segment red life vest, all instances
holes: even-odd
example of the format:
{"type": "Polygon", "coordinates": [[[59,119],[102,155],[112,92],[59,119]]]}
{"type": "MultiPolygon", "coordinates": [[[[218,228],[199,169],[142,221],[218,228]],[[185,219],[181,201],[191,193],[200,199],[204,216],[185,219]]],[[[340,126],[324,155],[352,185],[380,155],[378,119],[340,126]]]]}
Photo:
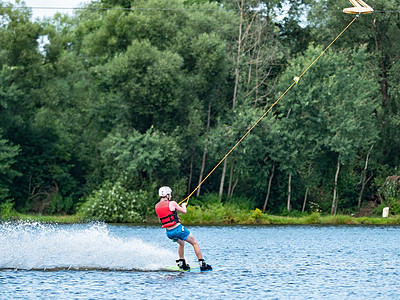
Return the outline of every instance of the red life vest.
{"type": "Polygon", "coordinates": [[[179,217],[178,219],[177,211],[171,211],[169,207],[169,201],[161,201],[155,205],[155,209],[158,216],[159,217],[162,224],[162,228],[164,228],[172,226],[180,222],[179,217]]]}

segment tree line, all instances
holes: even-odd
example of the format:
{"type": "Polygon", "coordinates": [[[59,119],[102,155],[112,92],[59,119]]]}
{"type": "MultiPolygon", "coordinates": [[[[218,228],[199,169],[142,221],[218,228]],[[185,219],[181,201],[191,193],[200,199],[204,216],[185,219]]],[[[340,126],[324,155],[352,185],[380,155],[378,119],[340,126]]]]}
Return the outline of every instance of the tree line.
{"type": "MultiPolygon", "coordinates": [[[[82,208],[93,216],[104,214],[103,219],[126,221],[143,219],[152,210],[160,185],[172,186],[176,200],[184,199],[198,185],[227,152],[309,65],[354,17],[340,12],[351,4],[346,1],[306,0],[283,1],[133,0],[100,0],[86,4],[71,16],[61,14],[39,20],[32,20],[32,10],[20,3],[16,5],[1,0],[0,55],[0,204],[11,205],[19,211],[50,214],[73,213],[82,208]]],[[[362,15],[337,41],[201,186],[193,197],[217,193],[222,201],[246,201],[266,212],[286,214],[294,211],[336,213],[356,213],[364,205],[373,203],[399,208],[398,176],[400,161],[400,65],[399,60],[400,34],[398,2],[377,0],[369,4],[377,11],[370,15],[362,15]]]]}

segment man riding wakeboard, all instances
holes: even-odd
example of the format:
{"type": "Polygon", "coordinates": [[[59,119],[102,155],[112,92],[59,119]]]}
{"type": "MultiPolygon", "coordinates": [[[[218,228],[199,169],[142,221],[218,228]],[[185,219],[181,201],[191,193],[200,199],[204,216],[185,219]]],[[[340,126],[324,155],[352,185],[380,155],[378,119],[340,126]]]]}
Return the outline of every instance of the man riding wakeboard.
{"type": "Polygon", "coordinates": [[[155,206],[156,212],[162,224],[162,228],[166,228],[166,234],[169,239],[179,244],[178,252],[179,256],[179,260],[177,260],[178,267],[184,270],[189,270],[190,266],[186,262],[184,258],[184,251],[185,241],[189,242],[193,246],[195,253],[198,258],[201,272],[202,271],[212,270],[212,267],[205,262],[198,244],[196,240],[189,230],[182,225],[178,216],[177,211],[186,215],[186,203],[183,203],[181,207],[177,202],[171,201],[172,195],[172,188],[163,185],[159,190],[160,201],[155,206]]]}

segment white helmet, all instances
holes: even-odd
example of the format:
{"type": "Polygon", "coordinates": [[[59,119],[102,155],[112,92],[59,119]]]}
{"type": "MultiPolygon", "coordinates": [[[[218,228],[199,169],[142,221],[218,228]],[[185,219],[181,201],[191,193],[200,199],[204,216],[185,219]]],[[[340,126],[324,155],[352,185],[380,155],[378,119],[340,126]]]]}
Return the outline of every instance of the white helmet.
{"type": "Polygon", "coordinates": [[[160,188],[159,191],[159,196],[162,197],[168,196],[167,195],[172,193],[172,189],[171,188],[167,186],[164,186],[160,188]]]}

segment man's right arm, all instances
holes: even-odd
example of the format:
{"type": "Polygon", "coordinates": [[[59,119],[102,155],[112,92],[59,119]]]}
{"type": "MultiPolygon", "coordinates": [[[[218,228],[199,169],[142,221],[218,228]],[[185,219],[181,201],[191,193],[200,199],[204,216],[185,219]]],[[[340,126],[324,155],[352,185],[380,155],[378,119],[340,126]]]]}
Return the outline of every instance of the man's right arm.
{"type": "Polygon", "coordinates": [[[187,210],[186,208],[187,204],[185,203],[181,204],[183,205],[181,206],[177,203],[175,201],[171,201],[170,204],[170,208],[172,212],[175,208],[178,211],[184,214],[186,214],[187,210]],[[173,207],[174,209],[172,209],[173,207]]]}

